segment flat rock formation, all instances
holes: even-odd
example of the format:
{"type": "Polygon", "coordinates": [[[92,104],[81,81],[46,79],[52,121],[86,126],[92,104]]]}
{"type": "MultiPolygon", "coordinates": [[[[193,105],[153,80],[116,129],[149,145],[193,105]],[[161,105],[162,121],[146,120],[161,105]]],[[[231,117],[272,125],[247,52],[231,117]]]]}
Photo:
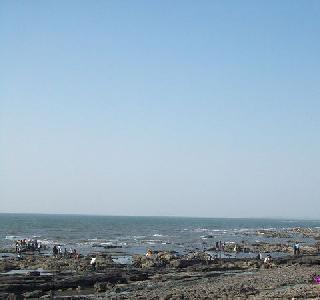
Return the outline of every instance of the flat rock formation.
{"type": "Polygon", "coordinates": [[[96,255],[96,263],[94,267],[90,264],[91,256],[86,256],[78,258],[57,258],[45,256],[28,256],[22,259],[6,259],[0,261],[0,299],[60,299],[200,299],[223,298],[254,298],[258,299],[275,298],[315,298],[320,297],[320,285],[313,284],[313,277],[320,272],[320,256],[314,255],[289,256],[275,259],[268,263],[255,259],[236,259],[232,258],[218,259],[205,252],[194,252],[181,256],[174,252],[158,252],[149,257],[142,255],[133,256],[133,264],[127,265],[122,265],[114,263],[109,255],[103,254],[96,255]]]}

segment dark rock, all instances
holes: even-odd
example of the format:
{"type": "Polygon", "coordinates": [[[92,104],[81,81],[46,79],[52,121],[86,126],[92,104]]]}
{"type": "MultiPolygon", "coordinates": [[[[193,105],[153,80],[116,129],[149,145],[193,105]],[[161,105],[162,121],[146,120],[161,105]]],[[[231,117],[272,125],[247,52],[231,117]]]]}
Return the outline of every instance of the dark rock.
{"type": "Polygon", "coordinates": [[[27,275],[32,276],[40,276],[41,273],[38,271],[31,271],[27,273],[27,275]]]}
{"type": "Polygon", "coordinates": [[[38,298],[42,296],[43,294],[44,293],[40,290],[34,290],[36,291],[27,292],[22,295],[26,298],[38,298]]]}
{"type": "Polygon", "coordinates": [[[13,270],[17,270],[21,268],[16,264],[12,262],[8,261],[3,261],[5,262],[0,262],[0,272],[7,272],[13,270]]]}
{"type": "Polygon", "coordinates": [[[109,286],[110,286],[109,283],[103,282],[97,282],[94,284],[94,288],[95,292],[102,293],[100,292],[105,292],[107,291],[109,286]]]}
{"type": "Polygon", "coordinates": [[[194,260],[180,259],[178,259],[170,262],[170,266],[174,268],[185,268],[196,264],[198,262],[194,260]]]}
{"type": "Polygon", "coordinates": [[[126,277],[128,281],[142,281],[147,280],[149,276],[148,273],[143,272],[139,272],[135,271],[134,272],[130,272],[126,277]]]}

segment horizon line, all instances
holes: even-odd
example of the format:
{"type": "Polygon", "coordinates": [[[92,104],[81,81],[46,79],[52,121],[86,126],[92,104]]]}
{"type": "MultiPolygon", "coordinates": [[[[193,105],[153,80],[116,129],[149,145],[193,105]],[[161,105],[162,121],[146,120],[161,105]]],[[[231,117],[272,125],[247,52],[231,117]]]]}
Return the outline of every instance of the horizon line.
{"type": "Polygon", "coordinates": [[[83,213],[58,213],[36,212],[0,212],[0,214],[5,214],[28,215],[44,215],[71,216],[106,217],[142,217],[149,218],[182,218],[205,219],[259,219],[282,220],[290,220],[297,221],[302,220],[315,221],[319,221],[319,219],[308,217],[293,217],[277,216],[251,217],[253,216],[241,217],[233,217],[219,216],[221,217],[214,216],[208,217],[210,216],[190,216],[168,215],[129,215],[105,214],[83,213]]]}

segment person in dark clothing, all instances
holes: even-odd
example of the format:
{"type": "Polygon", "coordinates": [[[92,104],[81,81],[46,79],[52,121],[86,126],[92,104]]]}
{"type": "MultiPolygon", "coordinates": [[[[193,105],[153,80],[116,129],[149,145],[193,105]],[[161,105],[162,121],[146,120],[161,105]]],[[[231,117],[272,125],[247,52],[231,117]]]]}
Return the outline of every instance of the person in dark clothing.
{"type": "Polygon", "coordinates": [[[58,249],[56,245],[54,245],[53,249],[53,253],[54,257],[57,257],[58,253],[58,249]]]}

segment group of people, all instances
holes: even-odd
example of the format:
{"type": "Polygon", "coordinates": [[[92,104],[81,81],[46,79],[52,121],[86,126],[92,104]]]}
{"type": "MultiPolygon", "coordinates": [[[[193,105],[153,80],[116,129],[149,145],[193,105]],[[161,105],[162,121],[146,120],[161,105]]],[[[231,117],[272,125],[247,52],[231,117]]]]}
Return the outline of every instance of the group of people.
{"type": "MultiPolygon", "coordinates": [[[[22,253],[27,252],[36,252],[36,251],[40,253],[41,250],[47,250],[47,246],[43,244],[39,240],[35,239],[20,239],[22,240],[17,240],[15,243],[15,252],[17,253],[17,257],[21,259],[23,258],[22,253]]],[[[61,245],[54,245],[52,249],[52,253],[54,257],[59,258],[63,257],[68,258],[74,258],[78,259],[79,258],[79,254],[76,249],[69,248],[71,249],[67,250],[66,248],[62,249],[61,245]]]]}
{"type": "Polygon", "coordinates": [[[65,247],[63,251],[62,248],[60,245],[54,245],[52,250],[53,254],[54,257],[59,258],[63,257],[68,258],[79,258],[79,254],[76,249],[72,249],[71,247],[68,251],[65,247]]]}
{"type": "Polygon", "coordinates": [[[222,244],[222,241],[217,242],[219,241],[216,242],[216,248],[215,246],[216,251],[225,251],[226,244],[224,241],[222,244]]]}
{"type": "Polygon", "coordinates": [[[22,240],[17,240],[15,246],[16,253],[20,254],[25,251],[40,251],[42,247],[42,246],[41,242],[35,239],[20,239],[22,240]]]}

